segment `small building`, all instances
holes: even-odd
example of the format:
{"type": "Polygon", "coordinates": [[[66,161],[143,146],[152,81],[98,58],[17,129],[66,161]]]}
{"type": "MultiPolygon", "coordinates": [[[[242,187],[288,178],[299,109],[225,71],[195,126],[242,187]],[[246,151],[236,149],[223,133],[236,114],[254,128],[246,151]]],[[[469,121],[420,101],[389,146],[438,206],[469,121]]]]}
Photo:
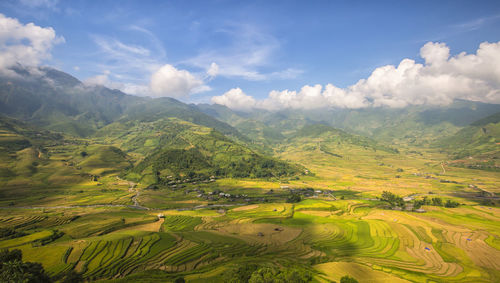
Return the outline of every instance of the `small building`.
{"type": "Polygon", "coordinates": [[[286,185],[282,185],[281,187],[280,185],[280,189],[290,189],[290,187],[286,185]]]}
{"type": "Polygon", "coordinates": [[[414,197],[412,196],[405,196],[407,197],[403,197],[403,201],[408,202],[414,200],[414,197]]]}
{"type": "Polygon", "coordinates": [[[424,209],[421,208],[413,210],[418,213],[425,213],[426,211],[424,209]]]}
{"type": "Polygon", "coordinates": [[[158,216],[158,218],[165,218],[164,214],[163,213],[159,213],[158,216]]]}

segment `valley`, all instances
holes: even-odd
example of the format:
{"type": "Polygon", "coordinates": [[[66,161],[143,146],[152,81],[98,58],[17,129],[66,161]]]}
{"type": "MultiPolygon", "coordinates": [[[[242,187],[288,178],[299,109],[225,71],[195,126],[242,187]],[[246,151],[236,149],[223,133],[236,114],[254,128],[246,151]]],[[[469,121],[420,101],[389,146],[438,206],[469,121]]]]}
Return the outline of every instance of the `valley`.
{"type": "Polygon", "coordinates": [[[441,142],[451,147],[409,143],[407,139],[389,143],[347,132],[322,123],[302,122],[276,133],[273,139],[266,139],[267,134],[248,138],[227,124],[219,123],[226,133],[166,114],[153,119],[131,119],[129,113],[122,118],[106,125],[89,135],[76,137],[73,132],[53,132],[12,118],[2,117],[0,139],[1,147],[0,248],[21,249],[25,261],[40,262],[51,277],[62,279],[72,270],[88,281],[109,282],[163,282],[180,278],[190,282],[219,282],[245,275],[241,268],[248,267],[252,273],[260,266],[285,268],[318,282],[337,281],[346,274],[365,282],[492,282],[500,280],[500,230],[498,150],[498,115],[458,131],[456,135],[466,142],[450,135],[441,142]],[[480,160],[489,167],[476,167],[462,164],[464,156],[466,161],[480,160]],[[384,199],[383,192],[391,192],[395,202],[384,199]],[[477,137],[482,133],[492,133],[489,137],[477,137]]]}

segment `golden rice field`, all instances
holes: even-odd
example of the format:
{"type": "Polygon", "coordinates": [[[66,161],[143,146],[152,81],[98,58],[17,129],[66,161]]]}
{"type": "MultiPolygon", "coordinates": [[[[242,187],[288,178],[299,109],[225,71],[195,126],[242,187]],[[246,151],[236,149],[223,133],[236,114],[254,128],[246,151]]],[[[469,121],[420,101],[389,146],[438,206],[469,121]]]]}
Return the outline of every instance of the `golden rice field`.
{"type": "MultiPolygon", "coordinates": [[[[369,152],[356,152],[342,160],[329,158],[320,153],[291,149],[282,153],[281,157],[302,164],[313,173],[296,180],[279,181],[240,179],[222,179],[210,184],[188,185],[185,189],[219,190],[233,194],[245,194],[257,199],[250,202],[209,201],[201,199],[194,193],[163,189],[152,191],[138,183],[138,201],[151,210],[130,207],[134,193],[127,183],[114,177],[104,178],[101,185],[109,189],[116,188],[121,201],[114,200],[106,190],[103,196],[96,194],[70,195],[69,205],[61,206],[61,199],[48,200],[40,207],[3,207],[0,211],[0,227],[25,232],[21,237],[0,239],[0,248],[21,249],[25,260],[40,262],[52,277],[72,270],[79,272],[87,281],[118,282],[168,282],[182,276],[187,282],[221,282],[228,271],[250,264],[302,269],[312,273],[315,282],[338,282],[342,276],[347,274],[362,282],[500,282],[500,208],[480,204],[472,198],[462,197],[475,191],[466,185],[473,182],[490,191],[498,192],[498,173],[488,172],[478,175],[465,169],[451,168],[442,175],[438,156],[401,158],[389,154],[369,152]],[[378,198],[384,189],[400,195],[435,196],[461,201],[457,209],[424,205],[425,213],[390,210],[378,198]],[[275,201],[290,190],[302,188],[332,191],[308,196],[298,203],[287,203],[283,200],[275,201]],[[206,207],[210,203],[220,206],[206,207]],[[454,181],[442,183],[441,179],[454,181]],[[267,197],[273,201],[261,201],[267,197]]],[[[90,186],[87,181],[80,187],[90,186]]]]}

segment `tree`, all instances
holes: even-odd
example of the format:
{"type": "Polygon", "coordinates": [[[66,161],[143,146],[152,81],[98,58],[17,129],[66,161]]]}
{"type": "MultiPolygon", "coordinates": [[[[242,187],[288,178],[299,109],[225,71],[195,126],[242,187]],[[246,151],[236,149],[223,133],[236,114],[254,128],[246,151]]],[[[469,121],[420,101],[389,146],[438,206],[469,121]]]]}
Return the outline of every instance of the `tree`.
{"type": "Polygon", "coordinates": [[[246,264],[241,266],[240,266],[236,269],[232,269],[231,271],[226,273],[223,281],[226,282],[231,283],[248,282],[253,272],[254,272],[258,269],[258,265],[252,264],[246,264]]]}
{"type": "Polygon", "coordinates": [[[241,281],[239,282],[260,283],[306,283],[312,281],[312,276],[309,272],[305,272],[297,269],[286,269],[282,270],[268,267],[264,267],[253,272],[249,280],[247,281],[241,281]]]}
{"type": "Polygon", "coordinates": [[[51,278],[45,273],[45,271],[40,263],[22,262],[22,251],[15,249],[11,251],[4,249],[0,251],[0,282],[12,282],[35,283],[43,283],[52,282],[51,278]]]}
{"type": "Polygon", "coordinates": [[[72,271],[67,272],[64,278],[61,282],[64,283],[77,283],[84,282],[82,275],[74,270],[70,270],[72,271]]]}
{"type": "Polygon", "coordinates": [[[14,282],[37,283],[44,283],[53,282],[50,278],[45,272],[41,264],[40,263],[24,262],[17,260],[2,263],[2,268],[0,271],[0,282],[14,282]]]}
{"type": "Polygon", "coordinates": [[[432,204],[435,206],[441,206],[443,205],[442,200],[443,199],[439,198],[435,197],[437,198],[432,198],[432,204]]]}
{"type": "Polygon", "coordinates": [[[0,270],[2,267],[3,263],[4,263],[17,260],[22,260],[22,254],[21,250],[15,249],[11,251],[10,251],[7,249],[4,249],[0,250],[0,270]]]}
{"type": "Polygon", "coordinates": [[[423,201],[423,205],[429,205],[430,203],[430,201],[427,196],[424,196],[422,200],[423,201]]]}
{"type": "Polygon", "coordinates": [[[340,283],[358,283],[358,281],[352,277],[351,277],[347,275],[343,276],[340,280],[340,283]]]}
{"type": "Polygon", "coordinates": [[[449,200],[447,200],[445,204],[445,207],[450,208],[454,208],[459,206],[459,203],[455,201],[449,200]]]}
{"type": "Polygon", "coordinates": [[[264,267],[252,273],[252,274],[248,282],[251,283],[267,283],[278,282],[276,276],[277,278],[277,271],[274,269],[268,267],[264,267]]]}
{"type": "Polygon", "coordinates": [[[414,208],[417,209],[421,208],[421,207],[424,203],[424,201],[422,200],[417,200],[415,201],[414,202],[414,208]]]}
{"type": "Polygon", "coordinates": [[[301,195],[297,193],[293,193],[289,195],[286,200],[287,203],[296,203],[301,201],[302,199],[301,195]]]}
{"type": "Polygon", "coordinates": [[[391,206],[398,206],[402,207],[404,206],[404,202],[402,198],[399,196],[392,193],[388,191],[383,191],[382,195],[381,196],[381,200],[384,201],[388,202],[391,206]]]}

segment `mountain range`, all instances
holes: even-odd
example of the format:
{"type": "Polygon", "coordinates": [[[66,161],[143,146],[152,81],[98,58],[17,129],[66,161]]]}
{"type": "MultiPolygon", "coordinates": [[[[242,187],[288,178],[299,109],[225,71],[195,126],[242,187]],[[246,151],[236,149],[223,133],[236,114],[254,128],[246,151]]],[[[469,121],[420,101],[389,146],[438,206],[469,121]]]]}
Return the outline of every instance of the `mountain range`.
{"type": "Polygon", "coordinates": [[[48,67],[28,68],[16,66],[14,75],[0,75],[0,146],[3,150],[1,174],[4,179],[39,172],[37,168],[55,161],[50,159],[49,148],[72,144],[66,163],[74,164],[72,173],[80,176],[105,174],[115,172],[128,179],[149,184],[168,182],[168,176],[205,178],[209,176],[230,177],[282,178],[304,173],[305,167],[278,159],[280,146],[316,144],[315,148],[334,157],[341,157],[343,149],[355,147],[365,150],[379,150],[396,154],[402,149],[433,148],[448,155],[452,165],[492,170],[498,167],[500,132],[500,105],[458,100],[447,106],[411,106],[399,109],[383,107],[359,109],[319,109],[311,110],[289,109],[274,112],[258,109],[246,112],[236,111],[221,105],[187,104],[172,98],[154,98],[133,96],[101,86],[89,86],[68,74],[48,67]]]}

